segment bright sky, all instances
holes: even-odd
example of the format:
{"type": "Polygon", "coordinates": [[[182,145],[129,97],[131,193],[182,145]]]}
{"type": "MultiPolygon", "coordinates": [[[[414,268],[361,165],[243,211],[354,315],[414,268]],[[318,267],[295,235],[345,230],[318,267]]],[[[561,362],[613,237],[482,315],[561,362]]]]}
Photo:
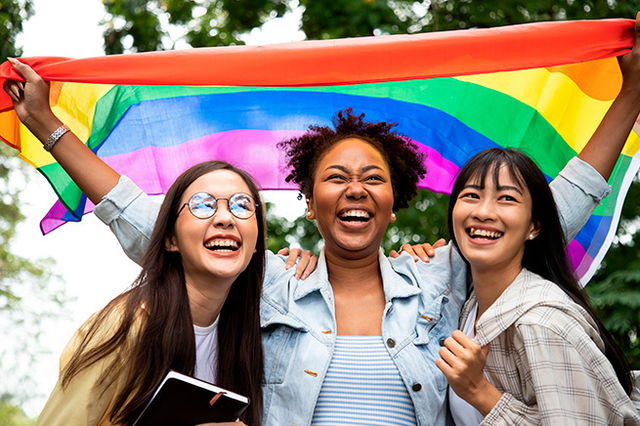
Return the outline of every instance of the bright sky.
{"type": "MultiPolygon", "coordinates": [[[[40,219],[48,210],[55,200],[54,193],[44,178],[34,170],[28,188],[24,191],[22,211],[27,215],[27,220],[19,229],[17,243],[13,249],[20,255],[31,258],[52,257],[56,262],[55,271],[63,277],[67,294],[76,300],[69,304],[64,318],[47,323],[42,339],[51,354],[39,357],[31,368],[38,385],[37,396],[24,407],[28,415],[37,416],[57,378],[59,354],[74,331],[89,315],[99,309],[131,283],[140,269],[124,255],[108,228],[92,215],[88,215],[79,223],[70,223],[45,237],[41,235],[38,225],[40,219]]],[[[99,24],[105,13],[101,0],[34,0],[35,14],[24,26],[24,31],[17,43],[23,46],[25,56],[55,56],[86,57],[103,55],[101,28],[99,24]]],[[[261,44],[303,39],[305,35],[298,30],[299,12],[266,25],[262,31],[254,31],[246,38],[249,44],[261,44]]],[[[296,193],[266,194],[270,200],[277,201],[282,211],[294,216],[301,214],[304,208],[296,199],[296,193]]],[[[3,381],[12,379],[9,371],[2,371],[3,381]]]]}

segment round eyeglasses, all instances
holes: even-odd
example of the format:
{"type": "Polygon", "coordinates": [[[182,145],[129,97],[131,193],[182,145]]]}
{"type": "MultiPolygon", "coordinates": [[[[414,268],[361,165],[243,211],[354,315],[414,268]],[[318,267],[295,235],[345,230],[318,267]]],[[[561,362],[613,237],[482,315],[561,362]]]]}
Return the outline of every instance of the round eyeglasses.
{"type": "Polygon", "coordinates": [[[199,192],[192,195],[188,201],[181,206],[177,214],[178,216],[186,205],[192,215],[200,219],[207,219],[213,216],[217,210],[219,201],[223,200],[227,201],[229,210],[234,217],[241,219],[248,219],[254,215],[258,204],[254,201],[250,195],[243,193],[236,193],[227,198],[217,198],[210,194],[203,192],[199,192]]]}

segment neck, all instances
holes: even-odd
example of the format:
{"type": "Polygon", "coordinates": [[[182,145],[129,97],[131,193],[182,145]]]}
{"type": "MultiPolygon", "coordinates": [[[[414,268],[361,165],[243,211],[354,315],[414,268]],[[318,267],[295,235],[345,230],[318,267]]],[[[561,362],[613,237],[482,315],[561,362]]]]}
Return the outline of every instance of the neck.
{"type": "Polygon", "coordinates": [[[369,292],[371,287],[376,287],[381,288],[382,282],[378,254],[378,250],[361,258],[355,259],[345,259],[345,258],[326,251],[325,252],[329,281],[334,289],[353,290],[369,292]]]}
{"type": "Polygon", "coordinates": [[[523,268],[519,261],[516,265],[512,264],[501,268],[494,267],[484,268],[477,268],[471,267],[473,285],[478,303],[478,308],[477,319],[491,306],[516,278],[523,268]]]}
{"type": "Polygon", "coordinates": [[[198,280],[186,278],[186,285],[193,324],[198,326],[205,327],[211,325],[217,318],[225,302],[230,289],[235,280],[213,280],[209,279],[204,282],[198,280]]]}

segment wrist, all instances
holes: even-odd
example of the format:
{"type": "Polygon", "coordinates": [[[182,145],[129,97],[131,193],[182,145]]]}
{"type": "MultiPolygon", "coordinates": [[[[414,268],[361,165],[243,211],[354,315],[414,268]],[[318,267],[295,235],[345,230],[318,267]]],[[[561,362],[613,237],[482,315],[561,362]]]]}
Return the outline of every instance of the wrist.
{"type": "Polygon", "coordinates": [[[640,82],[636,83],[629,83],[624,80],[617,98],[624,98],[636,102],[640,99],[640,82]]]}
{"type": "Polygon", "coordinates": [[[59,127],[63,125],[62,121],[57,118],[51,111],[40,114],[36,114],[25,120],[23,123],[40,142],[44,143],[55,130],[59,127]]]}
{"type": "Polygon", "coordinates": [[[485,417],[499,401],[503,394],[493,385],[489,381],[485,379],[481,385],[475,388],[467,400],[467,402],[475,408],[485,417]]]}

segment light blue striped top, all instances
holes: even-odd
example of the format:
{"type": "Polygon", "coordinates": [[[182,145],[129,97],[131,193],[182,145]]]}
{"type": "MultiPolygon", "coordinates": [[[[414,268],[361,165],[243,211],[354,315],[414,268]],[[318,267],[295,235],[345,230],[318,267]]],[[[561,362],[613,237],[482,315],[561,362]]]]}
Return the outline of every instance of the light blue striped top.
{"type": "Polygon", "coordinates": [[[413,403],[395,365],[385,347],[381,336],[346,336],[337,336],[334,353],[318,398],[312,422],[312,425],[416,425],[413,403]]]}

